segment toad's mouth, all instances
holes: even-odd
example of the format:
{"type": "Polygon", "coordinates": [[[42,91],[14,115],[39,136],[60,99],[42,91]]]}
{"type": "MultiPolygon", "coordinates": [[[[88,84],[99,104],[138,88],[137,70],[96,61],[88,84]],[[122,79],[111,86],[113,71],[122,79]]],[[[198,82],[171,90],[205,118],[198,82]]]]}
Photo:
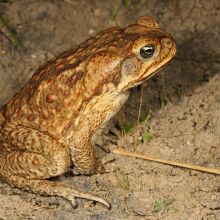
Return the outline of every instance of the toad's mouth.
{"type": "Polygon", "coordinates": [[[152,77],[167,65],[168,65],[169,62],[164,63],[161,67],[160,67],[154,71],[147,75],[144,76],[146,77],[142,77],[141,79],[141,77],[128,84],[123,90],[124,92],[141,84],[145,81],[146,81],[152,77]]]}
{"type": "Polygon", "coordinates": [[[131,87],[134,87],[141,84],[142,83],[147,80],[154,76],[154,75],[160,71],[162,70],[160,69],[162,69],[170,63],[168,62],[165,63],[160,67],[148,75],[135,81],[133,86],[131,87]]]}

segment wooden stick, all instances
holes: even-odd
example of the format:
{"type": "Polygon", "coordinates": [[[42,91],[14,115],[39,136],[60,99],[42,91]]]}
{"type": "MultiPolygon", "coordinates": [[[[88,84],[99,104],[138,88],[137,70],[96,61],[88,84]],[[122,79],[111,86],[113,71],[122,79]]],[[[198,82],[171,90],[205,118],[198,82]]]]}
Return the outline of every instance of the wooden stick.
{"type": "Polygon", "coordinates": [[[207,167],[204,167],[196,165],[183,163],[171,161],[161,159],[157,159],[152,157],[139,154],[131,152],[130,152],[123,150],[115,149],[114,148],[113,153],[126,156],[138,158],[142,159],[156,162],[166,164],[175,166],[180,167],[187,168],[189,169],[201,171],[209,173],[216,174],[220,175],[220,169],[211,168],[207,167]]]}

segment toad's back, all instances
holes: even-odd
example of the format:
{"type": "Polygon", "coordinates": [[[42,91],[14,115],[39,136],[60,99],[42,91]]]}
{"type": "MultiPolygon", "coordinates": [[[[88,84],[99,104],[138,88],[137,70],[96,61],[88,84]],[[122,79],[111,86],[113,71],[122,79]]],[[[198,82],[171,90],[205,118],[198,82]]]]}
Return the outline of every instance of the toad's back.
{"type": "Polygon", "coordinates": [[[103,60],[102,67],[110,61],[106,55],[110,52],[112,57],[120,55],[130,46],[131,39],[135,39],[135,35],[129,37],[123,28],[114,27],[103,31],[86,41],[74,49],[64,52],[38,69],[29,82],[23,87],[21,91],[14,96],[1,110],[6,120],[11,123],[30,126],[33,127],[40,127],[41,130],[47,130],[56,135],[65,129],[65,127],[69,127],[82,109],[94,95],[98,95],[102,92],[100,88],[100,82],[93,80],[87,84],[85,80],[88,65],[97,71],[100,65],[96,68],[96,62],[92,63],[91,58],[95,56],[103,60]]]}
{"type": "MultiPolygon", "coordinates": [[[[121,61],[126,57],[130,56],[131,52],[131,47],[136,39],[142,35],[146,35],[146,28],[143,26],[132,25],[125,28],[113,27],[101,32],[84,42],[76,48],[65,52],[50,61],[45,65],[39,68],[28,83],[24,86],[22,90],[18,93],[3,107],[2,111],[7,121],[11,123],[35,127],[48,132],[55,136],[62,136],[65,131],[72,125],[79,114],[93,97],[101,94],[104,86],[108,83],[117,81],[120,76],[118,70],[121,61]],[[103,69],[108,69],[108,76],[102,78],[103,69]],[[87,73],[92,70],[92,74],[87,73]],[[114,66],[112,68],[112,62],[114,66]]],[[[154,36],[153,29],[149,35],[154,36]]],[[[158,35],[159,30],[156,31],[158,35]]]]}

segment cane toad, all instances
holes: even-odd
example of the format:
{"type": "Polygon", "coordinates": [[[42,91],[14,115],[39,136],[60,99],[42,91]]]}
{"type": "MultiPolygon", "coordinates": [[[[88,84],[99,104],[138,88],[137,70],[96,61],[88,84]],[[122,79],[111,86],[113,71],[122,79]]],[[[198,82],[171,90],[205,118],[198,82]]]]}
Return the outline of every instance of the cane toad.
{"type": "Polygon", "coordinates": [[[97,129],[105,122],[112,118],[126,101],[129,95],[129,90],[147,80],[172,59],[176,52],[175,42],[170,34],[161,29],[155,21],[146,16],[141,18],[134,24],[124,28],[114,27],[104,30],[82,43],[76,48],[61,54],[38,69],[31,79],[0,111],[0,178],[12,186],[24,189],[28,191],[43,195],[51,195],[63,197],[70,201],[76,207],[75,197],[84,198],[97,201],[109,207],[109,203],[102,199],[76,190],[71,186],[59,184],[47,179],[67,172],[72,165],[79,174],[93,174],[102,171],[102,165],[96,161],[91,140],[97,129]]]}

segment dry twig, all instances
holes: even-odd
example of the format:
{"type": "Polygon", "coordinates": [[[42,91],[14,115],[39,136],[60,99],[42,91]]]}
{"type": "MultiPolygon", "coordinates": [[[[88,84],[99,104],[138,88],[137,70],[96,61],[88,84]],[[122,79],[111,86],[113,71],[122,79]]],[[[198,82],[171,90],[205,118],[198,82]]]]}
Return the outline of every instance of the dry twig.
{"type": "Polygon", "coordinates": [[[186,168],[194,170],[196,170],[209,173],[216,174],[220,175],[220,169],[205,167],[191,164],[183,163],[172,161],[165,160],[161,159],[157,159],[149,156],[142,155],[137,153],[130,152],[123,150],[115,149],[114,148],[113,153],[126,156],[138,158],[155,162],[171,165],[179,167],[186,168]]]}

